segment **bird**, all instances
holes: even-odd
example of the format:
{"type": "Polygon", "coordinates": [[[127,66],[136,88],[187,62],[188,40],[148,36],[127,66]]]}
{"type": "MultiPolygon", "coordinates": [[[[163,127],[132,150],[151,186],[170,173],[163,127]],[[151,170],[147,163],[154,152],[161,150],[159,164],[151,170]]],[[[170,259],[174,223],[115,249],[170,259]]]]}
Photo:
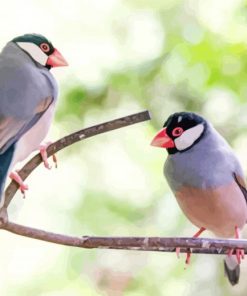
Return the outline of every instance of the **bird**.
{"type": "MultiPolygon", "coordinates": [[[[243,228],[247,220],[247,193],[244,172],[239,160],[230,146],[227,142],[213,126],[210,122],[200,115],[192,112],[178,112],[169,116],[165,122],[163,128],[156,134],[151,143],[152,146],[164,148],[168,151],[168,155],[164,165],[164,174],[168,184],[176,198],[179,205],[185,215],[199,230],[193,237],[197,237],[206,229],[214,233],[216,236],[224,238],[240,238],[240,232],[243,228]]],[[[236,257],[232,256],[233,250],[229,250],[228,254],[224,260],[224,269],[230,283],[234,285],[238,283],[240,275],[240,263],[244,256],[244,250],[236,249],[236,257]]],[[[190,262],[190,252],[187,253],[186,263],[190,262]]]]}
{"type": "Polygon", "coordinates": [[[25,185],[22,180],[17,171],[12,171],[13,167],[19,162],[25,159],[32,152],[39,149],[43,160],[46,167],[49,168],[46,150],[48,144],[42,142],[46,136],[50,127],[54,113],[58,95],[58,86],[56,81],[50,70],[54,67],[68,66],[68,63],[62,55],[44,35],[32,33],[16,37],[7,43],[0,53],[0,200],[0,209],[4,203],[4,196],[3,192],[8,175],[18,183],[22,192],[29,188],[25,185]]]}

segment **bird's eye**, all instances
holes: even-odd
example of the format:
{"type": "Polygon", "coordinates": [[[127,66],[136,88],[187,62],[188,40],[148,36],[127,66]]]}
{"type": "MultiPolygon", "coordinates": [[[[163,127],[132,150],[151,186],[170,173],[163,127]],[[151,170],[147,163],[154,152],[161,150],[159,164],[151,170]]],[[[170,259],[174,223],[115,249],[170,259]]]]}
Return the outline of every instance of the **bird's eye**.
{"type": "Polygon", "coordinates": [[[183,132],[184,131],[183,128],[179,127],[177,127],[172,130],[172,134],[175,138],[176,137],[180,136],[183,132]]]}
{"type": "Polygon", "coordinates": [[[50,50],[50,48],[48,44],[47,43],[43,43],[40,45],[40,49],[41,48],[43,52],[49,52],[50,50]]]}

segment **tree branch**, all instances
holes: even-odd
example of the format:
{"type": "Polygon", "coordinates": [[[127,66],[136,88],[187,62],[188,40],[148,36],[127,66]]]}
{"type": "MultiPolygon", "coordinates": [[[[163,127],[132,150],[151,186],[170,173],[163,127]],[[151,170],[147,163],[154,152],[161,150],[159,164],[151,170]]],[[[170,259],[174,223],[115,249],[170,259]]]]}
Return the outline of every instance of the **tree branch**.
{"type": "Polygon", "coordinates": [[[239,248],[244,249],[247,253],[247,240],[226,239],[226,240],[220,239],[194,238],[155,237],[102,237],[84,236],[80,237],[64,235],[29,227],[10,222],[2,225],[2,229],[14,233],[14,234],[48,242],[62,245],[82,248],[91,249],[107,249],[147,251],[170,252],[175,252],[175,247],[180,247],[180,253],[187,253],[189,247],[193,253],[208,254],[215,254],[219,255],[226,254],[229,249],[234,249],[239,248]]]}
{"type": "MultiPolygon", "coordinates": [[[[81,141],[96,135],[114,130],[141,122],[146,121],[151,119],[148,111],[145,111],[127,116],[110,121],[87,128],[83,129],[64,137],[50,145],[47,150],[48,157],[65,148],[79,141],[81,141]]],[[[18,173],[24,181],[36,167],[41,163],[42,163],[42,159],[40,153],[32,158],[18,173]]],[[[18,186],[16,182],[12,181],[5,191],[5,199],[4,203],[3,208],[7,209],[17,190],[18,190],[18,186]]]]}
{"type": "MultiPolygon", "coordinates": [[[[247,253],[247,240],[236,240],[230,239],[226,240],[218,239],[199,238],[149,237],[98,237],[86,236],[80,237],[64,235],[50,232],[13,223],[8,221],[7,213],[7,209],[18,188],[18,186],[13,180],[5,191],[5,199],[4,206],[0,211],[0,229],[19,235],[35,239],[62,245],[91,249],[95,248],[102,249],[114,249],[146,251],[175,252],[175,247],[180,247],[180,253],[188,252],[189,248],[193,253],[208,254],[226,254],[229,249],[234,249],[239,248],[244,249],[247,253]]],[[[96,135],[150,119],[148,111],[142,112],[100,124],[79,131],[69,135],[59,140],[48,147],[47,152],[49,156],[77,142],[96,135]]],[[[24,181],[30,174],[42,161],[40,154],[37,154],[18,172],[24,181]]]]}

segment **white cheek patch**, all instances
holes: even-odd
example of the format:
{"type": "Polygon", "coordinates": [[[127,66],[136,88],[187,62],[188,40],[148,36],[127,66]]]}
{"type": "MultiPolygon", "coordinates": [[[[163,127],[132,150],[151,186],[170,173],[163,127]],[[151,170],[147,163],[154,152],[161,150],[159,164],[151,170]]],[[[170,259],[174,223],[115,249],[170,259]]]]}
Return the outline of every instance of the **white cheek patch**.
{"type": "Polygon", "coordinates": [[[18,46],[19,46],[29,54],[33,59],[42,65],[45,66],[47,61],[48,57],[36,44],[27,42],[17,42],[18,46]]]}
{"type": "Polygon", "coordinates": [[[193,145],[196,140],[200,137],[204,130],[204,125],[202,124],[200,124],[187,130],[179,137],[174,140],[175,145],[178,151],[184,150],[188,148],[193,145]]]}

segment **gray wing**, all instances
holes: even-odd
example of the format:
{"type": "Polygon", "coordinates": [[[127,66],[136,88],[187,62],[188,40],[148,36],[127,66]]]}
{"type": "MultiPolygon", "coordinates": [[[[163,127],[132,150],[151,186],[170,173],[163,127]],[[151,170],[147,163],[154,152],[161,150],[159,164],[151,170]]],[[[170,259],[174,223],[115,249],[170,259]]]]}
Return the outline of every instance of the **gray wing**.
{"type": "Polygon", "coordinates": [[[239,187],[242,192],[247,204],[247,187],[246,185],[244,173],[241,165],[239,161],[235,155],[234,156],[234,164],[233,177],[235,181],[239,187]]]}
{"type": "Polygon", "coordinates": [[[3,195],[2,194],[6,179],[11,163],[14,154],[15,148],[15,141],[16,143],[20,137],[34,125],[49,107],[53,100],[52,97],[48,97],[40,101],[33,113],[28,116],[25,116],[25,119],[17,119],[21,117],[15,116],[0,116],[0,165],[1,163],[0,170],[0,202],[3,195]]]}
{"type": "Polygon", "coordinates": [[[242,178],[238,175],[235,173],[233,173],[234,178],[236,182],[243,194],[245,198],[247,204],[247,193],[246,184],[243,178],[242,178]]]}
{"type": "Polygon", "coordinates": [[[33,111],[33,114],[31,114],[27,117],[24,119],[8,116],[1,116],[0,114],[0,154],[4,153],[10,146],[21,138],[23,134],[25,134],[30,128],[36,124],[36,123],[41,117],[53,102],[53,97],[49,96],[40,101],[40,102],[37,106],[33,111]]]}

